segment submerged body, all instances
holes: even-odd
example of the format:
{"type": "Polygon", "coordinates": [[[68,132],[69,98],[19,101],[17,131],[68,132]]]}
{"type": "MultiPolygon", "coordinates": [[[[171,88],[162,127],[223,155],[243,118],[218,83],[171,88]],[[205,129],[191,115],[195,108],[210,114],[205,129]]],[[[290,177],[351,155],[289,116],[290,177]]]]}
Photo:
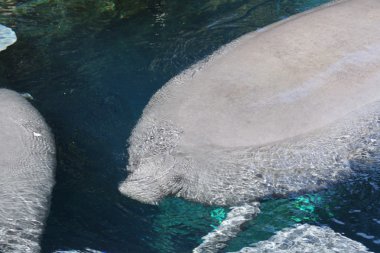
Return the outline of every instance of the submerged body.
{"type": "Polygon", "coordinates": [[[143,202],[154,204],[167,195],[174,195],[202,203],[232,206],[278,196],[286,196],[323,189],[334,183],[346,180],[357,173],[351,164],[376,154],[380,130],[380,2],[376,0],[346,0],[327,5],[310,12],[298,15],[242,37],[221,49],[208,59],[194,66],[173,79],[154,95],[134,130],[130,139],[128,170],[130,174],[119,188],[122,193],[143,202]]]}
{"type": "Polygon", "coordinates": [[[306,224],[304,225],[299,225],[293,228],[282,230],[268,240],[257,243],[249,247],[246,247],[235,253],[283,253],[306,252],[312,252],[335,253],[341,252],[350,253],[369,253],[368,249],[363,245],[339,234],[327,227],[318,227],[306,224]]]}
{"type": "Polygon", "coordinates": [[[55,153],[54,141],[49,128],[42,117],[33,106],[17,93],[6,89],[0,89],[0,207],[0,252],[39,252],[39,241],[44,226],[44,222],[48,212],[51,191],[54,183],[55,153]]]}

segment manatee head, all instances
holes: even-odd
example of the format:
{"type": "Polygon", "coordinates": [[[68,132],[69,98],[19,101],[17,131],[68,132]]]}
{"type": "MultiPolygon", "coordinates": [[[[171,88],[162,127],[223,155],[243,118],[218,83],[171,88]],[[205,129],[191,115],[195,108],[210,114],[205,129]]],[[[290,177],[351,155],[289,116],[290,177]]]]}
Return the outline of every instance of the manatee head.
{"type": "Polygon", "coordinates": [[[142,160],[137,164],[131,166],[137,166],[131,170],[129,165],[129,173],[128,177],[119,187],[119,191],[123,194],[131,198],[147,204],[158,204],[159,201],[166,196],[171,195],[176,195],[181,189],[183,187],[182,182],[183,177],[180,171],[175,170],[175,161],[173,157],[167,156],[157,157],[159,156],[155,156],[142,160]]]}
{"type": "Polygon", "coordinates": [[[176,128],[170,123],[146,117],[138,123],[129,140],[129,146],[128,150],[129,158],[129,165],[127,166],[128,176],[126,180],[120,184],[119,191],[124,195],[144,203],[151,204],[156,204],[165,196],[178,194],[183,187],[184,176],[186,160],[179,155],[176,148],[182,132],[176,128]]]}
{"type": "Polygon", "coordinates": [[[128,175],[127,179],[119,185],[119,190],[123,195],[147,204],[157,204],[162,199],[168,196],[182,197],[188,200],[213,205],[219,205],[240,204],[256,197],[251,191],[254,186],[246,176],[250,173],[242,171],[246,169],[230,161],[235,161],[231,156],[233,152],[219,150],[214,146],[207,146],[202,148],[189,146],[182,140],[183,132],[173,124],[159,120],[154,120],[145,113],[131,134],[128,151],[129,163],[127,167],[128,175]]]}

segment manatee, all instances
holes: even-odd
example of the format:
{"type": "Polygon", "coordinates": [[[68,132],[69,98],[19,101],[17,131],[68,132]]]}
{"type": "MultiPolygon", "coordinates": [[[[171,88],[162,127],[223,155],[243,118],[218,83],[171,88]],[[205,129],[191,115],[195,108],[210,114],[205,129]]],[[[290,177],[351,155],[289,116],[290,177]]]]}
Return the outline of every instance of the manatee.
{"type": "MultiPolygon", "coordinates": [[[[359,161],[369,159],[377,163],[380,122],[380,0],[343,0],[327,4],[308,12],[299,14],[243,36],[223,47],[204,60],[191,67],[169,81],[150,100],[129,139],[129,162],[127,166],[128,178],[118,186],[122,194],[147,204],[156,204],[166,196],[171,195],[204,204],[236,207],[250,205],[246,210],[252,218],[258,213],[257,203],[266,199],[292,196],[322,190],[365,173],[367,168],[355,165],[359,161]]],[[[228,232],[224,238],[218,237],[219,243],[234,235],[228,232]]]]}
{"type": "Polygon", "coordinates": [[[5,89],[0,89],[0,207],[0,252],[39,252],[40,248],[39,243],[40,237],[44,227],[44,222],[48,212],[51,191],[54,183],[54,170],[56,162],[54,140],[49,128],[43,118],[38,112],[26,99],[16,92],[5,89]]]}
{"type": "Polygon", "coordinates": [[[17,38],[13,30],[7,27],[0,24],[0,51],[2,51],[4,50],[9,46],[16,42],[17,38]]]}
{"type": "Polygon", "coordinates": [[[249,247],[246,247],[235,253],[284,253],[307,252],[312,252],[335,253],[341,252],[350,253],[369,253],[368,249],[360,243],[352,240],[338,233],[327,227],[321,227],[305,224],[303,225],[298,225],[295,227],[282,230],[268,240],[257,243],[249,247]]]}

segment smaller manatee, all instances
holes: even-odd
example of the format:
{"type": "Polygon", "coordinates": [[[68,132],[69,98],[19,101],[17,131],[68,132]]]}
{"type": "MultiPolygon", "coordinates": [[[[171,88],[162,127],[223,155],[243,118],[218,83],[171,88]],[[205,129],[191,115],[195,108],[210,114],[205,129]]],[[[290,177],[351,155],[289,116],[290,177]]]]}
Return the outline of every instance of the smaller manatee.
{"type": "Polygon", "coordinates": [[[47,216],[50,202],[50,196],[54,183],[54,170],[56,165],[54,140],[49,128],[42,116],[26,99],[16,92],[5,89],[0,89],[0,252],[9,253],[34,253],[40,250],[39,241],[44,227],[44,223],[47,216]]]}

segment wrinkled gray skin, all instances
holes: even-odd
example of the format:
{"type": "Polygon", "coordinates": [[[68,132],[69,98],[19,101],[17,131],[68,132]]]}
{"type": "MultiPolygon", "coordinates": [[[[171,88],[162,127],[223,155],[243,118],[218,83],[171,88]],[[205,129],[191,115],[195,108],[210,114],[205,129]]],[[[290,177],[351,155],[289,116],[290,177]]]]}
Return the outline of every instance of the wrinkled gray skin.
{"type": "Polygon", "coordinates": [[[336,233],[328,227],[319,227],[306,224],[304,225],[299,225],[293,228],[282,230],[268,240],[257,243],[250,247],[243,248],[243,249],[235,253],[304,253],[308,252],[329,253],[370,253],[365,246],[357,242],[345,237],[340,234],[336,233]]]}
{"type": "Polygon", "coordinates": [[[206,204],[234,206],[269,198],[287,196],[320,190],[358,175],[352,164],[363,159],[372,159],[377,156],[380,128],[380,0],[346,0],[323,6],[313,11],[298,15],[242,37],[223,48],[206,60],[194,66],[173,79],[154,95],[129,139],[129,176],[119,187],[120,192],[143,203],[155,204],[166,196],[171,195],[206,204]]]}
{"type": "Polygon", "coordinates": [[[144,203],[157,204],[164,196],[172,195],[205,204],[233,206],[232,210],[218,228],[203,237],[204,241],[193,252],[217,252],[227,245],[228,240],[236,236],[242,224],[259,213],[259,201],[263,199],[283,197],[318,191],[366,174],[379,166],[380,116],[380,0],[342,0],[290,18],[244,36],[222,48],[207,59],[197,64],[174,78],[155,94],[144,111],[129,140],[129,152],[128,178],[118,187],[121,193],[144,203]]]}
{"type": "Polygon", "coordinates": [[[49,128],[42,117],[37,110],[18,93],[5,89],[0,89],[0,211],[0,252],[21,252],[26,253],[33,252],[39,252],[40,249],[39,244],[40,236],[43,230],[44,222],[48,212],[50,194],[54,183],[55,151],[54,141],[49,128]]]}

